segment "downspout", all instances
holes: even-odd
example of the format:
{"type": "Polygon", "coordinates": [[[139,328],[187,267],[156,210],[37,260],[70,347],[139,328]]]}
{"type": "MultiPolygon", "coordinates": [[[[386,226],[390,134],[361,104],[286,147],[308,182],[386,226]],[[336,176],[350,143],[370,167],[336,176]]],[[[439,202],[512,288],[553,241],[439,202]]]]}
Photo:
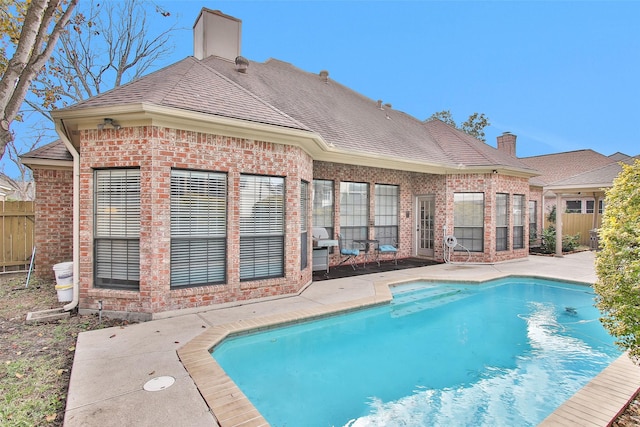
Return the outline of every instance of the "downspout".
{"type": "Polygon", "coordinates": [[[80,181],[80,155],[69,139],[61,122],[56,122],[56,130],[68,151],[70,152],[73,158],[73,297],[72,301],[62,308],[66,311],[70,311],[76,308],[79,303],[79,247],[80,225],[79,221],[80,215],[80,193],[79,189],[80,181]]]}

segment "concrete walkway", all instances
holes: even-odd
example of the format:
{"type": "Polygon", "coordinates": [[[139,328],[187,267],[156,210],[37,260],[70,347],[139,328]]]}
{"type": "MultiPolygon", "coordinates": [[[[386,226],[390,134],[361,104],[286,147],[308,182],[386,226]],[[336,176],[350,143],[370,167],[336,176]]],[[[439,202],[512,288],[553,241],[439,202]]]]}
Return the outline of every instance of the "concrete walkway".
{"type": "MultiPolygon", "coordinates": [[[[300,295],[219,308],[166,313],[169,317],[133,325],[86,332],[79,335],[70,382],[64,426],[114,426],[131,425],[142,426],[173,425],[177,426],[264,425],[264,420],[258,415],[246,413],[246,401],[230,402],[227,394],[223,403],[215,387],[206,385],[200,374],[212,370],[211,358],[206,351],[219,337],[239,328],[248,329],[265,324],[291,321],[306,316],[346,309],[372,303],[380,303],[389,299],[388,284],[415,279],[481,281],[512,275],[536,276],[591,283],[595,282],[594,253],[584,252],[560,258],[532,256],[525,260],[489,265],[439,265],[311,283],[300,295]],[[163,384],[157,377],[175,377],[175,383],[159,391],[147,391],[143,388],[150,379],[153,385],[163,384]]],[[[605,426],[626,404],[640,387],[640,369],[632,365],[625,355],[602,374],[603,378],[599,383],[591,383],[545,421],[546,425],[605,426]]],[[[222,372],[220,383],[229,384],[227,377],[222,372]]]]}

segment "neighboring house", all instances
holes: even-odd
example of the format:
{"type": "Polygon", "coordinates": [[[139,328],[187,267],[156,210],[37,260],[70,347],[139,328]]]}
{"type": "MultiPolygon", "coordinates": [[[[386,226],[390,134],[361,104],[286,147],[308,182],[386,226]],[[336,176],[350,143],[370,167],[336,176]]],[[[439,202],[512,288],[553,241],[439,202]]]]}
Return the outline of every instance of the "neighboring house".
{"type": "MultiPolygon", "coordinates": [[[[194,26],[195,55],[142,78],[59,111],[52,112],[61,140],[22,156],[22,161],[32,169],[37,186],[38,275],[51,277],[53,263],[73,259],[79,290],[79,309],[130,313],[146,319],[157,313],[298,292],[312,280],[312,227],[325,227],[333,239],[340,233],[350,247],[356,239],[376,238],[382,243],[398,243],[399,257],[423,256],[443,261],[446,236],[454,235],[459,243],[452,260],[488,263],[527,257],[530,231],[540,227],[543,185],[530,180],[539,172],[515,156],[515,135],[507,133],[498,137],[498,150],[438,120],[422,121],[362,95],[330,79],[326,70],[314,75],[274,58],[259,64],[240,57],[240,20],[204,8],[194,26]],[[50,243],[53,239],[64,243],[59,248],[50,243]]],[[[332,251],[329,264],[336,265],[342,260],[338,251],[332,251]]]]}
{"type": "MultiPolygon", "coordinates": [[[[627,156],[622,159],[605,165],[555,182],[545,187],[545,194],[552,194],[556,199],[554,205],[564,204],[567,213],[580,213],[592,215],[590,229],[594,231],[601,226],[601,218],[604,208],[605,191],[612,186],[614,180],[622,170],[621,164],[632,164],[640,156],[632,157],[627,156]],[[573,205],[575,210],[570,210],[573,205]]],[[[562,221],[556,221],[556,226],[562,234],[562,221]]]]}
{"type": "Polygon", "coordinates": [[[628,161],[631,157],[622,153],[616,153],[610,156],[606,156],[590,149],[520,158],[522,162],[539,171],[540,175],[531,180],[543,186],[544,190],[544,212],[547,216],[560,200],[561,205],[560,212],[589,214],[596,213],[602,213],[603,208],[604,194],[602,188],[611,187],[613,177],[608,181],[603,181],[601,177],[590,174],[590,172],[603,167],[611,166],[619,171],[618,161],[628,161]],[[571,178],[582,175],[582,188],[570,189],[562,188],[562,184],[571,178]],[[590,182],[584,182],[592,176],[595,180],[590,182]]]}
{"type": "Polygon", "coordinates": [[[37,249],[37,255],[35,260],[36,272],[39,277],[48,279],[54,277],[52,268],[56,263],[73,261],[73,235],[74,231],[73,210],[73,158],[62,140],[57,140],[21,156],[21,162],[32,169],[34,182],[37,183],[34,208],[35,214],[35,231],[34,244],[37,249]]]}

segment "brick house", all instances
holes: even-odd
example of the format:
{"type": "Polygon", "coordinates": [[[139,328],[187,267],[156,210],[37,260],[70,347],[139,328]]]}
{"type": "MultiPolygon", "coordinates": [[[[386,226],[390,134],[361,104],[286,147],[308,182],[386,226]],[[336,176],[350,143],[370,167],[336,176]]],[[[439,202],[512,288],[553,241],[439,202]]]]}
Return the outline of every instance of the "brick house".
{"type": "MultiPolygon", "coordinates": [[[[364,237],[398,245],[398,258],[418,256],[443,261],[446,251],[445,236],[455,236],[459,245],[451,253],[451,260],[489,263],[527,257],[530,229],[541,225],[542,187],[529,181],[538,172],[514,156],[516,135],[506,133],[498,138],[498,150],[438,120],[422,121],[362,95],[330,79],[328,72],[310,73],[273,58],[261,64],[240,57],[240,20],[204,8],[194,25],[194,55],[123,86],[52,113],[61,140],[22,156],[22,161],[32,169],[37,190],[37,275],[52,278],[51,265],[73,259],[76,287],[73,304],[84,310],[98,309],[146,319],[180,309],[189,309],[298,292],[312,281],[312,227],[325,227],[333,239],[341,233],[347,246],[364,237]]],[[[330,253],[330,265],[341,263],[340,251],[330,253]]]]}

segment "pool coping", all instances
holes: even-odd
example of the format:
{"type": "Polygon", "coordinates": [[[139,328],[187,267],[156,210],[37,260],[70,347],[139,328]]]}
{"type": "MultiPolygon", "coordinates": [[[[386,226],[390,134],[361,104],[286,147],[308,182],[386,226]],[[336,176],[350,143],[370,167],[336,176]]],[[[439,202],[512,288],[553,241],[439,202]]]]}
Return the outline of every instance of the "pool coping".
{"type": "MultiPolygon", "coordinates": [[[[249,427],[270,426],[266,420],[211,355],[211,351],[226,338],[233,336],[304,322],[390,303],[393,298],[390,287],[414,281],[425,281],[442,283],[459,281],[437,280],[420,276],[373,281],[374,295],[350,301],[250,319],[245,319],[211,327],[179,349],[176,353],[221,427],[249,427]]],[[[640,371],[624,353],[538,425],[546,427],[578,425],[588,427],[608,426],[626,407],[639,391],[640,371]]],[[[557,279],[546,276],[514,274],[499,274],[480,280],[464,280],[465,283],[483,283],[491,280],[513,277],[529,277],[592,286],[587,282],[557,279]]]]}

